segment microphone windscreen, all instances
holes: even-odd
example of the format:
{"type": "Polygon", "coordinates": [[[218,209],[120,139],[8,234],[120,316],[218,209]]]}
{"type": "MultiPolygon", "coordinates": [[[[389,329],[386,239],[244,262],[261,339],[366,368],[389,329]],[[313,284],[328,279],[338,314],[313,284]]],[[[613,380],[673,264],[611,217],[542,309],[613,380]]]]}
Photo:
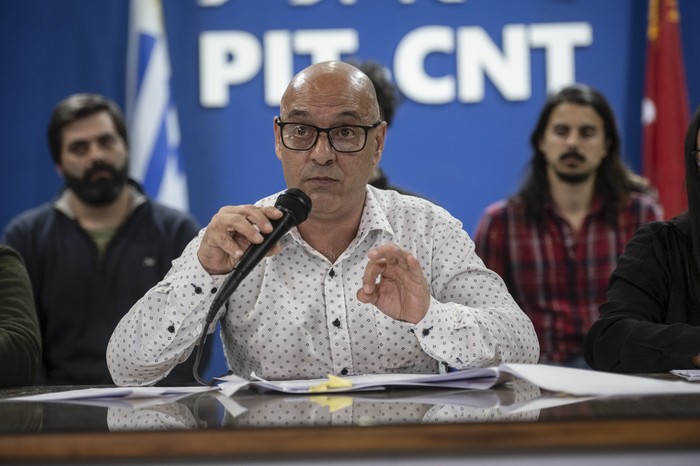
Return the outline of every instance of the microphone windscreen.
{"type": "Polygon", "coordinates": [[[294,218],[296,226],[306,220],[311,209],[311,199],[301,190],[297,188],[290,188],[278,196],[275,205],[278,209],[289,212],[294,218]]]}

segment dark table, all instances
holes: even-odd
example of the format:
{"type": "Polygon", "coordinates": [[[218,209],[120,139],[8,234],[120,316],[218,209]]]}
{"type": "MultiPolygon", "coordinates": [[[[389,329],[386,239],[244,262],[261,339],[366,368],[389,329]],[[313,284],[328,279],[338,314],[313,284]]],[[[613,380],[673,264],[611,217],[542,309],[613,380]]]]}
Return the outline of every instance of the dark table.
{"type": "MultiPolygon", "coordinates": [[[[576,399],[555,396],[519,379],[490,390],[462,391],[438,389],[396,389],[348,394],[304,396],[242,391],[229,398],[218,392],[207,392],[156,405],[153,400],[96,402],[93,406],[85,403],[0,401],[0,464],[34,461],[38,464],[132,464],[197,464],[236,461],[271,464],[326,464],[341,457],[350,464],[402,459],[401,464],[449,464],[460,459],[473,461],[500,458],[500,464],[519,464],[524,457],[545,465],[546,461],[604,460],[606,464],[633,460],[637,464],[655,464],[659,459],[668,464],[700,464],[700,395],[681,395],[576,399]],[[540,408],[534,403],[545,402],[560,405],[540,408]]],[[[0,390],[0,398],[43,392],[86,387],[37,387],[0,390]]]]}

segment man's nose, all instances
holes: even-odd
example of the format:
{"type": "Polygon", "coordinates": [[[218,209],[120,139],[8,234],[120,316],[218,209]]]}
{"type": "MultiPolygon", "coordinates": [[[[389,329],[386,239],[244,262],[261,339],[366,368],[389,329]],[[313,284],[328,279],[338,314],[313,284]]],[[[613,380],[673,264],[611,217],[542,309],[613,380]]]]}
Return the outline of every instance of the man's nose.
{"type": "Polygon", "coordinates": [[[568,147],[578,147],[580,140],[580,138],[578,134],[574,131],[573,131],[568,134],[566,139],[566,143],[568,147]]]}
{"type": "Polygon", "coordinates": [[[316,163],[320,165],[325,165],[332,162],[336,158],[327,132],[323,132],[318,135],[316,143],[311,150],[311,159],[316,163]]]}
{"type": "Polygon", "coordinates": [[[90,141],[88,148],[88,154],[91,159],[103,159],[105,156],[105,150],[98,141],[90,141]]]}

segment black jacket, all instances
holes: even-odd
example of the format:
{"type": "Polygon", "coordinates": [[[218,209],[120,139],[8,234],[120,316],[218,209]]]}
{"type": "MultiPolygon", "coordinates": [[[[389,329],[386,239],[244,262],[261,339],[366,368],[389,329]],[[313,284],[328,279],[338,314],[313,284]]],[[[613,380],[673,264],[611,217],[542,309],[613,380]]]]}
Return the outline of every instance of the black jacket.
{"type": "MultiPolygon", "coordinates": [[[[192,218],[178,211],[146,200],[135,209],[125,223],[119,228],[110,242],[100,263],[97,259],[97,248],[88,233],[81,228],[77,222],[55,208],[53,203],[48,203],[21,214],[10,222],[5,231],[3,241],[16,249],[23,257],[31,280],[43,341],[43,376],[39,382],[51,385],[95,384],[111,384],[112,380],[107,368],[105,357],[108,341],[118,322],[136,301],[162,278],[190,240],[197,234],[198,228],[192,218]]],[[[191,364],[182,364],[175,369],[166,383],[177,384],[193,381],[191,364]]],[[[201,369],[206,368],[206,361],[202,361],[201,369]]]]}
{"type": "Polygon", "coordinates": [[[640,227],[628,244],[611,277],[606,302],[600,306],[601,316],[588,333],[585,343],[585,359],[593,369],[623,372],[653,372],[692,368],[692,358],[700,353],[700,306],[689,291],[689,278],[687,268],[688,219],[685,215],[666,222],[653,222],[640,227]]]}

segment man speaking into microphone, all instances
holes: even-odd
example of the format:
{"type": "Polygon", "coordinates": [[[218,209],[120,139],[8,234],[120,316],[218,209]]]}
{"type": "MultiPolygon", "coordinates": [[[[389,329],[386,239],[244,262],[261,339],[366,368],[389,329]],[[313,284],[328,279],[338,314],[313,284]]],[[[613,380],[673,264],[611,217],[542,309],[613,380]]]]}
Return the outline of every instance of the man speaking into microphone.
{"type": "Polygon", "coordinates": [[[289,229],[237,286],[211,320],[207,317],[216,295],[249,247],[262,244],[285,213],[274,205],[279,193],[251,205],[224,206],[177,259],[163,280],[142,297],[116,327],[107,349],[107,363],[116,385],[145,385],[155,383],[191,354],[204,332],[212,332],[220,318],[223,346],[230,370],[246,379],[252,374],[276,380],[376,373],[436,373],[449,367],[460,369],[510,363],[536,363],[540,349],[531,322],[511,297],[499,276],[484,266],[461,223],[441,208],[425,200],[366,185],[382,154],[386,133],[371,80],[358,69],[342,62],[326,62],[309,66],[294,77],[282,97],[279,116],[274,121],[275,148],[288,187],[301,190],[312,201],[308,218],[289,229]]]}

